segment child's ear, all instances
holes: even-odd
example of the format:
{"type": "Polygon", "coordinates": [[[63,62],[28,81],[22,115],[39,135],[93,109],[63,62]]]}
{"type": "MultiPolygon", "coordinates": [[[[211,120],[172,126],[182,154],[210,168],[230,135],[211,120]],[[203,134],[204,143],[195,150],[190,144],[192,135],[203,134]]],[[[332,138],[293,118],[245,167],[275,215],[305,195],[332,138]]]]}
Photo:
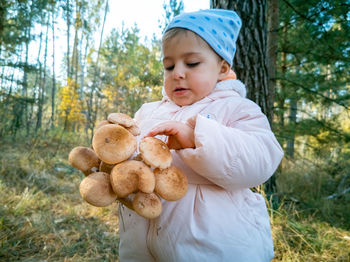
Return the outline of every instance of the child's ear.
{"type": "Polygon", "coordinates": [[[221,68],[219,73],[219,77],[218,80],[220,81],[226,78],[230,72],[231,67],[230,66],[227,62],[228,61],[222,60],[221,63],[221,68]]]}

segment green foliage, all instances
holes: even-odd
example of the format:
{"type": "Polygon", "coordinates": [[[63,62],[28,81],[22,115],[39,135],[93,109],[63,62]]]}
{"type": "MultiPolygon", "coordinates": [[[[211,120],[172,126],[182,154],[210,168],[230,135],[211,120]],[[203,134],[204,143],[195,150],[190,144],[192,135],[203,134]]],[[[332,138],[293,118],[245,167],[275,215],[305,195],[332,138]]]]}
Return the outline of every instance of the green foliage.
{"type": "MultiPolygon", "coordinates": [[[[297,122],[307,121],[311,130],[318,129],[321,133],[325,128],[334,135],[344,132],[332,124],[338,111],[349,111],[350,105],[348,92],[349,84],[350,51],[348,37],[350,30],[349,16],[350,12],[349,6],[342,1],[326,1],[316,0],[307,2],[298,0],[293,1],[280,1],[280,31],[278,71],[279,86],[276,96],[276,113],[279,118],[276,125],[281,137],[294,137],[294,135],[308,135],[308,130],[293,126],[298,134],[290,133],[283,133],[285,122],[283,117],[291,114],[288,110],[294,103],[299,113],[297,122]],[[309,115],[303,114],[307,111],[309,115]],[[320,124],[324,128],[319,128],[320,124]]],[[[319,134],[313,133],[309,135],[315,136],[319,134]]]]}
{"type": "Polygon", "coordinates": [[[176,1],[178,0],[167,0],[167,2],[164,1],[163,6],[163,8],[165,13],[163,19],[164,19],[163,23],[160,23],[159,26],[162,30],[163,32],[165,29],[174,17],[180,14],[184,9],[184,4],[182,0],[176,1]]]}
{"type": "Polygon", "coordinates": [[[106,40],[105,44],[101,50],[101,69],[103,73],[101,80],[101,94],[103,98],[102,103],[105,105],[101,113],[102,117],[111,112],[124,112],[133,115],[142,104],[147,101],[154,100],[153,93],[161,89],[162,77],[162,65],[160,61],[160,45],[158,41],[152,41],[150,48],[140,43],[137,27],[129,29],[122,29],[121,31],[113,30],[106,40]]]}
{"type": "Polygon", "coordinates": [[[78,91],[79,86],[75,82],[74,80],[68,79],[67,81],[67,85],[60,88],[58,93],[58,97],[60,101],[58,105],[58,111],[60,119],[59,120],[63,125],[65,130],[72,130],[68,127],[75,124],[79,124],[84,122],[83,109],[83,103],[81,103],[78,91]]]}
{"type": "MultiPolygon", "coordinates": [[[[350,48],[348,38],[350,30],[349,16],[350,10],[348,1],[326,1],[320,0],[306,1],[295,0],[291,1],[280,1],[280,17],[278,65],[278,85],[275,98],[275,117],[274,129],[279,140],[285,149],[287,160],[296,163],[287,169],[283,167],[277,174],[278,194],[286,197],[291,196],[301,204],[310,205],[302,207],[322,210],[325,222],[334,220],[345,222],[341,219],[343,205],[339,203],[339,198],[324,200],[327,196],[340,194],[341,198],[345,198],[350,194],[346,190],[350,185],[348,178],[348,168],[350,143],[349,114],[350,105],[349,96],[350,48]],[[330,214],[337,216],[335,220],[330,214]],[[299,195],[300,190],[305,193],[299,195]],[[284,187],[280,184],[289,186],[284,187]]],[[[349,220],[349,213],[344,217],[349,220]]]]}

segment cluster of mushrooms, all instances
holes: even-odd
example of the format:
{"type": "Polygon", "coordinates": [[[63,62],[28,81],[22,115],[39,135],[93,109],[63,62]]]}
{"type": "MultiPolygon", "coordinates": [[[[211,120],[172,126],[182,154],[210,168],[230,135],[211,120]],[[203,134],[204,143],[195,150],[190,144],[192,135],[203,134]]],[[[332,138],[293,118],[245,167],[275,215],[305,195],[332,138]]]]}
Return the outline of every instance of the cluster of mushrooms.
{"type": "Polygon", "coordinates": [[[80,194],[85,201],[94,206],[101,207],[108,206],[117,200],[141,216],[150,219],[156,218],[161,214],[162,208],[160,197],[168,201],[175,201],[180,199],[186,194],[188,185],[186,177],[181,170],[172,164],[172,156],[170,151],[166,144],[159,139],[152,137],[145,137],[138,143],[137,138],[140,134],[139,129],[135,121],[128,115],[121,113],[113,113],[108,115],[107,120],[103,120],[97,125],[92,141],[92,148],[80,146],[73,148],[69,154],[68,160],[71,165],[84,173],[85,177],[80,184],[80,194]]]}

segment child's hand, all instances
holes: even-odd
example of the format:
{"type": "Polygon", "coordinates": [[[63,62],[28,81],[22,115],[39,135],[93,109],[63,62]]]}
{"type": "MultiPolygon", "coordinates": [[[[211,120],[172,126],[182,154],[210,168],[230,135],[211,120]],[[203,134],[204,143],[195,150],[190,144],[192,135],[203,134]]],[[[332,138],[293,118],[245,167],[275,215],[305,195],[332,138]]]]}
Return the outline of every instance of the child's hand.
{"type": "Polygon", "coordinates": [[[146,136],[164,135],[168,136],[168,142],[167,144],[170,149],[178,149],[191,148],[195,148],[194,137],[195,117],[188,119],[188,125],[178,121],[168,121],[161,124],[152,129],[146,136]]]}

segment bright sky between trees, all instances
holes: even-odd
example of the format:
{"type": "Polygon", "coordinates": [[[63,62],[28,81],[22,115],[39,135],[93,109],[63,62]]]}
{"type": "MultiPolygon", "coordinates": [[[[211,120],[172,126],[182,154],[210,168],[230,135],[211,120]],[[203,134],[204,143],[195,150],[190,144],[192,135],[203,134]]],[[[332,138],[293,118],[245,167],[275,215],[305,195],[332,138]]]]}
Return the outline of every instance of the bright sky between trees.
{"type": "MultiPolygon", "coordinates": [[[[149,39],[154,34],[160,38],[161,34],[161,31],[159,27],[159,21],[163,22],[164,11],[163,6],[164,0],[109,0],[109,6],[110,6],[105,25],[106,33],[111,31],[114,28],[121,28],[123,21],[126,28],[130,28],[136,23],[138,28],[140,29],[140,36],[143,37],[147,36],[149,39]]],[[[196,11],[202,9],[208,9],[210,5],[210,0],[183,0],[185,12],[196,11]]]]}
{"type": "MultiPolygon", "coordinates": [[[[169,0],[109,0],[109,11],[107,15],[103,33],[103,39],[109,36],[112,29],[121,30],[124,23],[124,28],[130,28],[136,26],[140,30],[139,35],[141,41],[146,39],[150,40],[154,34],[159,40],[161,37],[161,29],[159,28],[160,22],[163,23],[165,12],[163,8],[164,1],[168,4],[169,0]]],[[[59,62],[55,62],[56,74],[58,78],[62,77],[64,78],[66,74],[65,68],[63,68],[61,62],[67,49],[66,22],[58,19],[58,22],[55,29],[55,49],[63,52],[55,52],[55,60],[59,62]]],[[[202,9],[208,9],[210,6],[210,0],[183,0],[185,12],[196,11],[202,9]]],[[[30,51],[33,62],[36,59],[38,50],[39,50],[38,41],[34,41],[31,45],[30,51]]],[[[94,35],[95,48],[97,49],[100,41],[101,34],[100,30],[103,28],[100,28],[94,35]]],[[[48,64],[52,64],[52,49],[49,47],[48,54],[48,64]]],[[[73,29],[71,28],[70,42],[72,42],[74,37],[73,29]]],[[[52,44],[51,39],[49,39],[49,45],[51,48],[52,44]]],[[[39,33],[40,28],[38,28],[39,33]]]]}

